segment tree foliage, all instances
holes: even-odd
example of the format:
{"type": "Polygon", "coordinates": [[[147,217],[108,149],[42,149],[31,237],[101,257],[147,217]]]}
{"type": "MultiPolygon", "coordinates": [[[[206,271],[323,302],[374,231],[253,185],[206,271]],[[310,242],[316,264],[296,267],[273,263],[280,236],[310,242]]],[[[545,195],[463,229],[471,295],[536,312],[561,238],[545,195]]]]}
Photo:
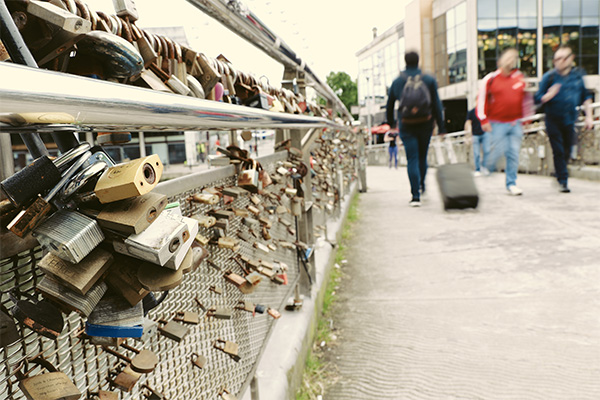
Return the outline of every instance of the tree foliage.
{"type": "MultiPolygon", "coordinates": [[[[358,105],[357,84],[346,72],[330,72],[326,78],[326,82],[338,96],[347,109],[350,111],[352,106],[358,105]]],[[[320,99],[322,104],[326,104],[325,99],[320,99]]]]}

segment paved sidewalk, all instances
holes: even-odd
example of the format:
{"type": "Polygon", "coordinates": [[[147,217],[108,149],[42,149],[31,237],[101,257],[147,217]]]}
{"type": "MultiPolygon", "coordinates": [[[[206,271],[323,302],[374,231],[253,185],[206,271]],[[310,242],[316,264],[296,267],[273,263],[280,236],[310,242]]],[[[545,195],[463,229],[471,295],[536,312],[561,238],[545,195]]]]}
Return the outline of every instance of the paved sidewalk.
{"type": "Polygon", "coordinates": [[[505,190],[503,173],[476,180],[482,200],[477,211],[443,212],[435,178],[435,170],[431,168],[427,181],[428,194],[421,208],[408,208],[410,197],[406,169],[392,170],[382,167],[368,167],[368,192],[360,196],[360,222],[351,243],[333,323],[339,329],[337,342],[327,353],[339,370],[340,380],[324,395],[323,400],[350,399],[507,399],[529,400],[600,399],[600,182],[570,179],[571,194],[559,194],[549,177],[519,175],[518,184],[524,191],[524,196],[510,197],[505,190]]]}

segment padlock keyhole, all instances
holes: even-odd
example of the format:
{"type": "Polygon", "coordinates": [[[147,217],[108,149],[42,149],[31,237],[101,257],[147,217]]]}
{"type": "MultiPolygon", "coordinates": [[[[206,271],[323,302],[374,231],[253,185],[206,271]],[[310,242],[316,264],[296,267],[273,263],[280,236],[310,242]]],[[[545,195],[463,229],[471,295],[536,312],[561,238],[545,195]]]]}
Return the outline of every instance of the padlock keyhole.
{"type": "Polygon", "coordinates": [[[154,221],[155,220],[157,216],[157,212],[156,208],[152,208],[149,212],[148,214],[147,221],[150,222],[154,221]]]}
{"type": "Polygon", "coordinates": [[[148,163],[145,163],[143,169],[144,177],[146,181],[150,184],[154,184],[154,183],[156,179],[156,174],[154,169],[152,165],[148,163]]]}
{"type": "Polygon", "coordinates": [[[172,253],[174,253],[179,247],[181,243],[179,239],[180,238],[176,238],[170,243],[169,247],[169,251],[172,253]]]}

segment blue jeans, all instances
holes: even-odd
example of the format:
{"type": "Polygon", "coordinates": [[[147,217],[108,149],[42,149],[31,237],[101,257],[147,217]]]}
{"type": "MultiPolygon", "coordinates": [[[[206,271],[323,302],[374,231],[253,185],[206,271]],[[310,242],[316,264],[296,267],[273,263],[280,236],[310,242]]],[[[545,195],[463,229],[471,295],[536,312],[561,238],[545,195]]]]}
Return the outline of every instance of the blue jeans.
{"type": "Polygon", "coordinates": [[[480,171],[480,167],[485,164],[489,157],[490,147],[490,134],[487,132],[485,132],[481,135],[473,135],[472,137],[474,158],[475,168],[476,171],[480,171]],[[482,150],[483,154],[482,160],[480,163],[481,155],[482,150]]]}
{"type": "Polygon", "coordinates": [[[546,116],[545,122],[547,132],[550,142],[552,148],[555,171],[558,182],[566,185],[568,180],[568,171],[567,166],[571,153],[571,149],[573,144],[574,132],[574,124],[565,124],[560,119],[556,119],[546,116]]]}
{"type": "Polygon", "coordinates": [[[394,161],[394,165],[396,169],[398,164],[397,160],[397,156],[398,152],[397,146],[390,146],[388,147],[389,157],[389,167],[391,168],[392,164],[392,160],[394,161]]]}
{"type": "Polygon", "coordinates": [[[405,149],[407,160],[407,170],[411,187],[412,198],[416,200],[420,199],[420,191],[425,189],[425,179],[428,167],[427,160],[427,155],[432,132],[432,123],[420,124],[409,129],[401,129],[400,133],[400,137],[403,143],[405,149]]]}
{"type": "Polygon", "coordinates": [[[523,134],[521,123],[518,121],[506,123],[502,122],[491,122],[492,129],[491,134],[491,146],[489,159],[485,161],[486,168],[491,172],[496,171],[496,165],[501,156],[506,156],[506,187],[516,185],[517,175],[519,163],[519,156],[523,134]]]}

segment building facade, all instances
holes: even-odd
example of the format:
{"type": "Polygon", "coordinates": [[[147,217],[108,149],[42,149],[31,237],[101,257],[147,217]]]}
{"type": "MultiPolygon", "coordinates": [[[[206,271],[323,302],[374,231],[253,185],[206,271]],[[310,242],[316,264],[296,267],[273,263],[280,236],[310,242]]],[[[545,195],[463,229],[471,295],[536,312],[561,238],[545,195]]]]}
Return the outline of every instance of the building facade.
{"type": "MultiPolygon", "coordinates": [[[[600,2],[596,0],[415,0],[407,5],[404,24],[404,45],[406,49],[417,49],[422,54],[422,69],[435,75],[438,81],[440,97],[444,103],[448,132],[461,130],[467,109],[473,106],[481,78],[495,69],[498,56],[506,47],[515,47],[519,53],[519,68],[526,76],[533,91],[545,71],[552,68],[553,51],[561,44],[567,44],[573,49],[576,65],[586,71],[586,86],[594,92],[596,101],[600,100],[600,48],[599,44],[600,2]]],[[[375,40],[357,54],[359,65],[378,45],[375,40]]],[[[359,99],[366,99],[364,89],[359,84],[359,99]]],[[[361,120],[366,121],[367,109],[361,110],[361,120]]]]}

